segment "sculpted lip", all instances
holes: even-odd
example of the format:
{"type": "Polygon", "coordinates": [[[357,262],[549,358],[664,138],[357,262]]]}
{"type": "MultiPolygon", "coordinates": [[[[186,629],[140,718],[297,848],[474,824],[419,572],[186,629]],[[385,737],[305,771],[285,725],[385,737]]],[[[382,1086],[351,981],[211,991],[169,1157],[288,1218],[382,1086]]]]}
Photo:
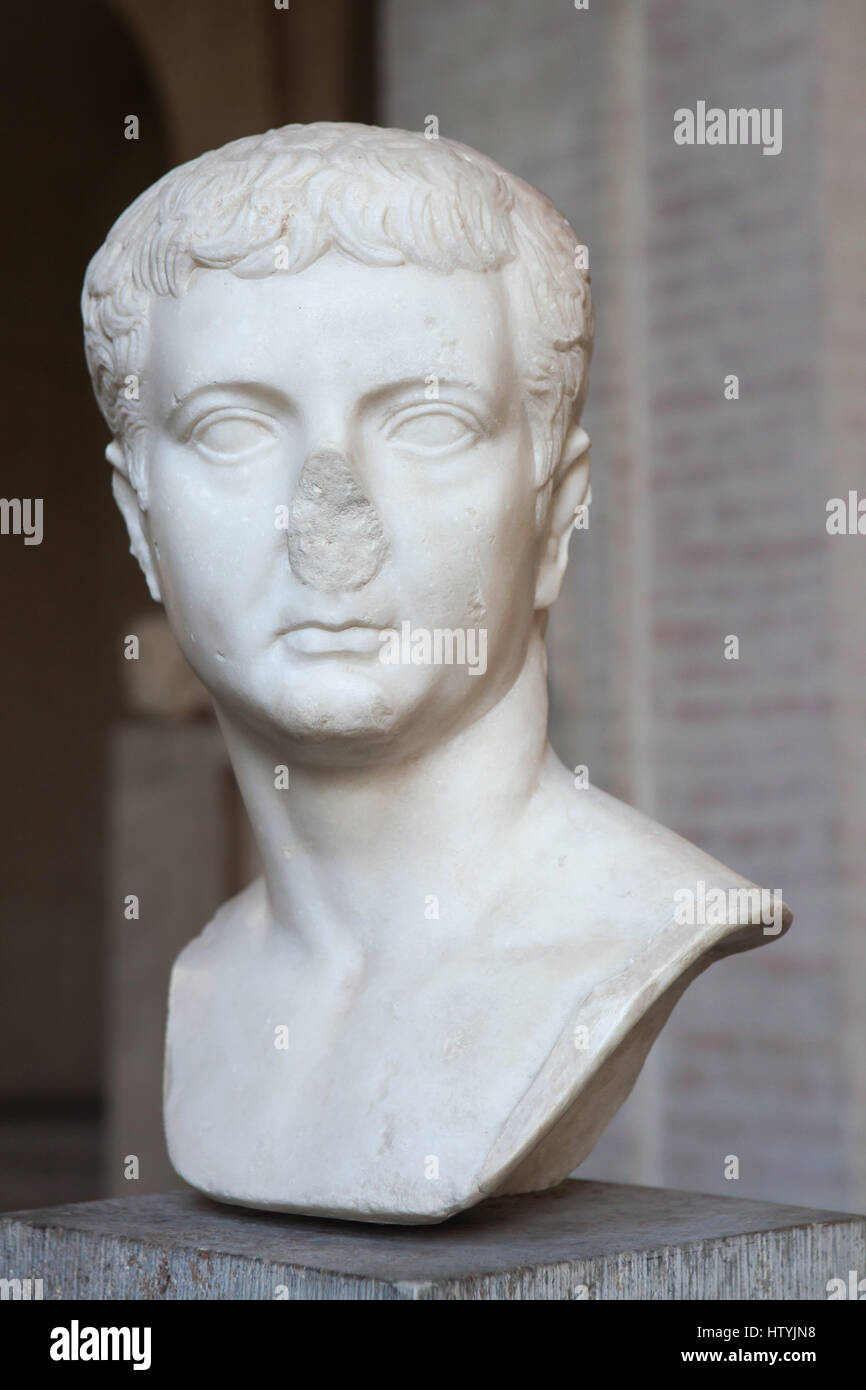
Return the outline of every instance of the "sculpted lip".
{"type": "Polygon", "coordinates": [[[351,621],[343,624],[331,624],[316,622],[301,622],[283,631],[280,635],[295,651],[307,655],[329,655],[347,653],[366,655],[377,654],[381,647],[379,634],[384,628],[351,621]]]}

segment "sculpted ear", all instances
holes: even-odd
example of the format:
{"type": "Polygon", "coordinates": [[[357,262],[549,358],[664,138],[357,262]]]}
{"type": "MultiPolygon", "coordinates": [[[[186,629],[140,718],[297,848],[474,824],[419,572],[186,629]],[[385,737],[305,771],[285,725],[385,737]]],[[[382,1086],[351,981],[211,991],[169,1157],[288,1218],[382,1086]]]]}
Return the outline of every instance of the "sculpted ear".
{"type": "Polygon", "coordinates": [[[129,480],[128,471],[122,447],[116,440],[106,447],[105,456],[112,465],[112,493],[126,523],[130,542],[130,550],[137,560],[143,572],[152,598],[157,602],[162,602],[155,560],[146,531],[144,517],[137,494],[129,480]]]}
{"type": "Polygon", "coordinates": [[[545,609],[551,606],[559,594],[568,559],[568,546],[578,507],[589,504],[591,500],[589,455],[590,440],[586,432],[579,424],[573,426],[566,439],[561,459],[555,473],[545,531],[541,539],[542,552],[538,570],[535,604],[536,609],[545,609]]]}

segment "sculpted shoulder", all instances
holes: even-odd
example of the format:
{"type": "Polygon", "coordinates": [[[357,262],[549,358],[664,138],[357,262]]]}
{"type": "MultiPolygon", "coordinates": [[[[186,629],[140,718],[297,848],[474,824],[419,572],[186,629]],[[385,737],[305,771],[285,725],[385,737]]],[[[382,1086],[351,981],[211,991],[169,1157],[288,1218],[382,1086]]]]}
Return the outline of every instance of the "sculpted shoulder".
{"type": "Polygon", "coordinates": [[[555,910],[560,975],[573,983],[573,1006],[542,1067],[507,1120],[488,1155],[478,1186],[488,1194],[534,1191],[561,1180],[583,1160],[632,1087],[652,1043],[689,982],[723,956],[771,942],[789,927],[792,915],[779,898],[730,869],[671,830],[594,787],[577,789],[563,768],[561,777],[550,778],[535,820],[541,854],[538,872],[553,885],[548,901],[555,910]]]}
{"type": "Polygon", "coordinates": [[[793,918],[775,888],[763,888],[657,821],[596,787],[575,788],[571,775],[563,767],[561,776],[549,782],[537,814],[536,829],[542,849],[541,869],[562,899],[574,905],[582,920],[591,919],[636,946],[667,926],[679,926],[694,936],[704,936],[715,950],[725,941],[730,950],[749,949],[784,933],[793,918]]]}
{"type": "Polygon", "coordinates": [[[176,959],[174,969],[176,974],[191,977],[199,973],[206,973],[215,962],[228,963],[234,958],[247,961],[254,952],[256,940],[262,936],[266,921],[264,883],[262,878],[258,878],[220,906],[211,919],[186,945],[176,959]]]}

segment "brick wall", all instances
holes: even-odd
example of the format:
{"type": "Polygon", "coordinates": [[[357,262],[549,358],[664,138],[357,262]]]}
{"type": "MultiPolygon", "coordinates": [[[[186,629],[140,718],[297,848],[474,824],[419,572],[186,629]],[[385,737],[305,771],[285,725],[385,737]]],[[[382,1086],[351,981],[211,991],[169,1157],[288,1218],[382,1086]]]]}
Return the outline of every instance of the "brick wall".
{"type": "Polygon", "coordinates": [[[567,588],[551,622],[552,737],[564,761],[589,763],[592,780],[643,808],[765,887],[782,889],[797,918],[786,943],[716,966],[686,993],[627,1104],[585,1167],[586,1174],[830,1206],[864,1203],[864,923],[857,905],[866,819],[862,601],[866,540],[826,536],[825,499],[863,483],[864,261],[857,232],[866,222],[862,150],[866,21],[853,0],[818,7],[805,0],[608,0],[580,13],[557,1],[387,2],[384,6],[382,123],[418,129],[435,112],[442,132],[482,149],[550,195],[589,246],[598,342],[586,420],[594,445],[591,531],[574,536],[567,588]],[[768,158],[756,147],[683,147],[673,143],[674,110],[704,99],[709,105],[783,108],[783,152],[768,158]],[[722,383],[729,372],[740,378],[740,400],[725,401],[722,383]],[[740,1157],[740,1182],[724,1181],[727,1154],[740,1157]],[[722,657],[727,634],[740,637],[739,661],[722,657]]]}

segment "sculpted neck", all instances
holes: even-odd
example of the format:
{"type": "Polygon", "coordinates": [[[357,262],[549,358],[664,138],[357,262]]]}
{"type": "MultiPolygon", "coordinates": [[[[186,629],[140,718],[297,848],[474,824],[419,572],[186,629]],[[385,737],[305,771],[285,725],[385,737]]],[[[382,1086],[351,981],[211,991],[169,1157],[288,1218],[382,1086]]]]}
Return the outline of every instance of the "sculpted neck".
{"type": "Polygon", "coordinates": [[[216,709],[261,855],[269,906],[275,925],[285,927],[300,947],[316,954],[337,951],[363,957],[386,947],[389,933],[405,934],[414,920],[422,924],[437,900],[446,938],[450,928],[469,922],[483,901],[485,879],[501,888],[527,809],[552,754],[547,741],[547,687],[543,637],[534,631],[520,675],[497,705],[447,740],[408,760],[348,769],[293,764],[287,744],[266,738],[226,707],[216,709]],[[275,765],[289,766],[289,789],[275,789],[275,765]]]}

